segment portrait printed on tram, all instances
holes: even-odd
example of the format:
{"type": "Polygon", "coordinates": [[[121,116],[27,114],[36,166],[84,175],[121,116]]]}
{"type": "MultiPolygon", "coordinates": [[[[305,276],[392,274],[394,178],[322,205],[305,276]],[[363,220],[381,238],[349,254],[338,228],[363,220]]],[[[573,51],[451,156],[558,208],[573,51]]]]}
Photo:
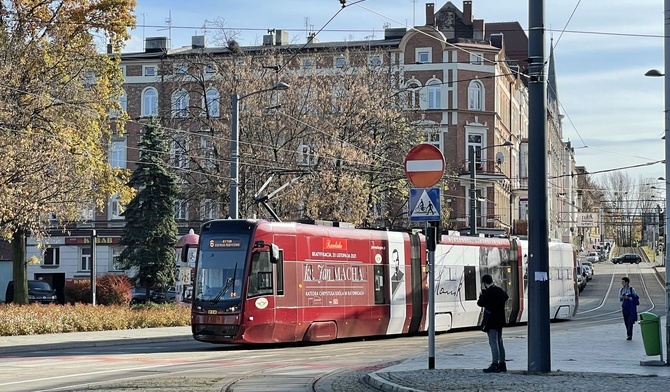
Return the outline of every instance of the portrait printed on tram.
{"type": "Polygon", "coordinates": [[[390,265],[393,273],[391,277],[392,296],[395,296],[397,290],[404,278],[404,272],[400,268],[399,253],[397,249],[393,249],[392,254],[390,265]]]}

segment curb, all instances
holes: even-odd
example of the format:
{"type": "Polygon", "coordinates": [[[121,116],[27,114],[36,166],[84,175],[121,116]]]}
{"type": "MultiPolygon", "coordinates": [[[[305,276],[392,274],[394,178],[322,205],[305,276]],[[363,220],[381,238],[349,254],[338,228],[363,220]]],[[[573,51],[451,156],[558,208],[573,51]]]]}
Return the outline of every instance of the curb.
{"type": "Polygon", "coordinates": [[[43,351],[55,349],[87,348],[90,347],[102,347],[126,345],[131,345],[143,343],[165,343],[183,341],[195,341],[191,335],[179,335],[177,336],[154,337],[140,338],[128,338],[97,341],[77,341],[36,344],[10,346],[4,347],[0,347],[0,354],[23,352],[28,352],[43,351]]]}
{"type": "Polygon", "coordinates": [[[364,378],[364,382],[377,389],[382,391],[389,392],[425,392],[425,391],[417,389],[410,388],[396,384],[387,380],[379,376],[376,372],[367,374],[364,378]]]}

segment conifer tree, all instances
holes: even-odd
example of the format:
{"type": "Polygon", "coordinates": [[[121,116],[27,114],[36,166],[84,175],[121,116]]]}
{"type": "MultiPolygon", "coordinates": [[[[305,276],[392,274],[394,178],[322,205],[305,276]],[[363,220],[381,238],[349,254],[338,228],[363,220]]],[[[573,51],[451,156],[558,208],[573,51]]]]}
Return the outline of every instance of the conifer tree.
{"type": "Polygon", "coordinates": [[[132,174],[128,184],[137,190],[136,195],[127,206],[123,214],[126,223],[120,243],[125,247],[120,256],[119,262],[124,269],[134,268],[136,272],[134,278],[136,283],[147,288],[147,299],[150,288],[174,284],[174,267],[177,227],[174,217],[174,204],[178,191],[174,175],[170,172],[166,158],[169,152],[169,145],[163,129],[156,118],[151,117],[149,124],[145,125],[140,143],[140,159],[137,167],[132,174]]]}

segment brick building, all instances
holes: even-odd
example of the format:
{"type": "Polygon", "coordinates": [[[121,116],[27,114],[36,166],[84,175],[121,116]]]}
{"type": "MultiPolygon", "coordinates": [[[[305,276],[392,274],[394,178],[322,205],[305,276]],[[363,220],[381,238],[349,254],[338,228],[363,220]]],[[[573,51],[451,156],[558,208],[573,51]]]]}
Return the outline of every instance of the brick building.
{"type": "MultiPolygon", "coordinates": [[[[213,218],[227,217],[230,156],[230,96],[242,82],[220,68],[223,59],[239,69],[246,66],[235,54],[243,53],[257,61],[267,61],[269,71],[285,60],[295,77],[317,70],[335,85],[337,70],[356,61],[366,61],[368,66],[387,66],[392,74],[389,90],[401,97],[409,124],[414,132],[443,151],[446,162],[442,203],[443,227],[468,233],[473,207],[470,186],[476,177],[476,196],[474,202],[478,232],[491,235],[527,235],[528,147],[528,96],[526,76],[527,37],[518,22],[489,23],[473,17],[473,1],[464,1],[461,10],[449,1],[437,11],[432,3],[426,4],[426,24],[411,29],[387,28],[383,39],[348,42],[318,42],[313,38],[302,46],[291,45],[287,32],[274,31],[263,37],[263,45],[248,47],[208,47],[204,36],[194,36],[190,46],[169,50],[166,37],[147,38],[145,52],[121,54],[125,93],[119,101],[128,118],[123,135],[114,138],[109,147],[111,165],[132,170],[139,157],[137,146],[144,118],[157,115],[165,127],[173,130],[171,164],[181,176],[184,198],[175,203],[175,217],[182,235],[193,229],[197,232],[201,223],[213,218]],[[469,171],[469,151],[475,150],[476,175],[469,171]],[[217,192],[199,190],[206,181],[217,192]],[[219,82],[229,78],[227,86],[219,82]]],[[[66,279],[87,276],[90,272],[90,246],[86,239],[94,228],[103,241],[96,249],[97,271],[120,273],[113,262],[121,249],[117,246],[124,225],[119,202],[113,197],[104,211],[95,213],[88,222],[79,224],[67,235],[54,231],[46,254],[29,240],[28,257],[46,255],[40,265],[29,265],[29,276],[39,276],[61,287],[66,279]]],[[[574,151],[562,139],[561,118],[557,103],[556,78],[552,53],[548,76],[550,82],[548,118],[551,236],[570,243],[572,214],[579,208],[576,189],[573,185],[574,151]]],[[[310,164],[314,150],[311,141],[302,141],[290,146],[294,157],[288,171],[310,164]]],[[[252,194],[260,190],[265,178],[247,178],[241,187],[252,194]]],[[[256,206],[243,204],[240,217],[253,217],[256,206]]],[[[382,196],[369,207],[374,209],[390,202],[382,196]]],[[[266,99],[269,107],[281,96],[272,92],[266,99]]],[[[293,219],[306,218],[297,211],[293,219]]]]}

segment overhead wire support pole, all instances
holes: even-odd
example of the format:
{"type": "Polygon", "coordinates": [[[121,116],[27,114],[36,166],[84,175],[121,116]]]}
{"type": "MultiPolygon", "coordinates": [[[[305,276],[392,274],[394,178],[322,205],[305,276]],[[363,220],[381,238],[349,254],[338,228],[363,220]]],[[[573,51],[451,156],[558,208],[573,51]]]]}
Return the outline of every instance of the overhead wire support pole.
{"type": "Polygon", "coordinates": [[[279,82],[271,88],[264,89],[246,94],[241,96],[236,93],[232,94],[231,99],[231,137],[230,152],[231,156],[230,193],[230,219],[239,219],[239,162],[240,158],[239,153],[239,102],[244,99],[252,95],[258,94],[271,91],[287,90],[291,87],[283,82],[279,82]]]}
{"type": "Polygon", "coordinates": [[[528,194],[529,214],[528,230],[529,236],[528,271],[528,299],[529,305],[528,328],[528,371],[534,373],[551,371],[549,297],[549,289],[547,185],[547,92],[545,72],[544,0],[529,0],[529,44],[528,48],[529,58],[529,163],[529,190],[528,194]]]}

